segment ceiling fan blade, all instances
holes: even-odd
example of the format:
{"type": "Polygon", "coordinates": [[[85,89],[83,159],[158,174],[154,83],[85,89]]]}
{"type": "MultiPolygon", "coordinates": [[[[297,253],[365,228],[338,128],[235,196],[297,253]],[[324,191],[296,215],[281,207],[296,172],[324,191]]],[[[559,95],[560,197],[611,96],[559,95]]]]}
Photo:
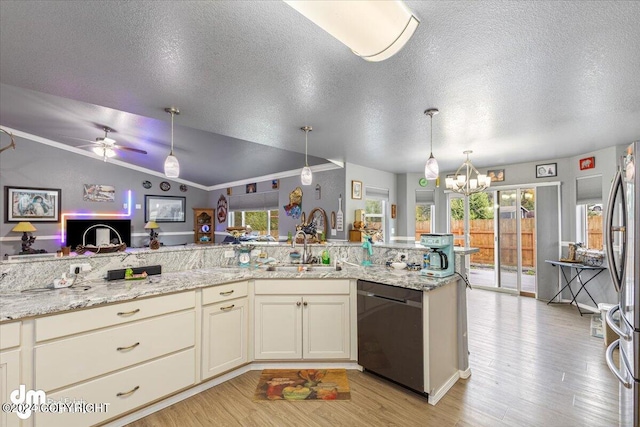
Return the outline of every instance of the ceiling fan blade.
{"type": "Polygon", "coordinates": [[[146,154],[148,153],[144,150],[128,147],[118,145],[113,148],[129,151],[136,152],[142,154],[146,154]]]}
{"type": "Polygon", "coordinates": [[[91,144],[89,144],[77,146],[73,147],[75,148],[80,148],[95,147],[99,147],[102,145],[95,143],[91,144]]]}

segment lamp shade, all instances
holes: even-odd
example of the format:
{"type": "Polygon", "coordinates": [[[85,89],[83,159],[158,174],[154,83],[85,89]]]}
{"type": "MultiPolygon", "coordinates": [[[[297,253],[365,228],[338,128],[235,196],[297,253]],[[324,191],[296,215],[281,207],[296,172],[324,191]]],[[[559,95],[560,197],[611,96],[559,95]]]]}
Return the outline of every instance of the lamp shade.
{"type": "Polygon", "coordinates": [[[33,232],[37,230],[30,222],[19,222],[16,226],[12,228],[12,231],[19,232],[33,232]]]}
{"type": "Polygon", "coordinates": [[[108,158],[112,158],[116,155],[115,151],[111,148],[101,146],[97,146],[92,149],[95,154],[108,158]]]}
{"type": "Polygon", "coordinates": [[[179,177],[180,169],[178,158],[171,154],[167,156],[167,157],[164,163],[164,172],[166,177],[171,178],[175,178],[179,177]]]}
{"type": "Polygon", "coordinates": [[[355,54],[368,61],[378,62],[389,58],[401,50],[416,30],[420,22],[412,13],[403,2],[398,0],[392,1],[367,0],[353,1],[313,1],[285,0],[286,3],[351,49],[355,54]]]}
{"type": "Polygon", "coordinates": [[[159,225],[154,221],[150,221],[146,223],[144,227],[146,229],[155,229],[159,228],[159,225]]]}
{"type": "Polygon", "coordinates": [[[426,163],[425,168],[425,178],[428,179],[435,179],[438,177],[439,173],[439,167],[437,161],[433,156],[433,154],[431,154],[431,155],[426,163]]]}
{"type": "Polygon", "coordinates": [[[307,185],[311,185],[312,183],[312,172],[310,168],[311,167],[306,166],[302,169],[301,174],[301,184],[306,186],[307,185]]]}

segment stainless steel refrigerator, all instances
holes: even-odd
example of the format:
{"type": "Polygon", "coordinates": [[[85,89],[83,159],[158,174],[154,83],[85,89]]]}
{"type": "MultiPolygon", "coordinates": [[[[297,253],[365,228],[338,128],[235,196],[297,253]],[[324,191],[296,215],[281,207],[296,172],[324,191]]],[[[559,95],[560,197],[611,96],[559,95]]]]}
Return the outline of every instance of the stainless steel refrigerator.
{"type": "Polygon", "coordinates": [[[606,232],[605,239],[610,274],[619,297],[618,303],[607,315],[607,324],[620,336],[607,349],[606,357],[609,368],[620,382],[620,426],[640,427],[640,251],[640,200],[639,191],[640,167],[637,156],[640,150],[640,140],[632,144],[626,149],[610,191],[605,228],[606,232]],[[619,347],[619,359],[616,367],[614,361],[614,350],[619,347]],[[613,320],[618,312],[619,325],[613,320]]]}

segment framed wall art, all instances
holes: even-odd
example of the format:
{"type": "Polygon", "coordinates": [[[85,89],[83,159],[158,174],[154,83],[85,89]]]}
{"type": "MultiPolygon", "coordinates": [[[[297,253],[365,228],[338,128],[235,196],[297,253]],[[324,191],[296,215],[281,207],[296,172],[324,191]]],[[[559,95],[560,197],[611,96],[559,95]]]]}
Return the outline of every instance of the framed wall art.
{"type": "Polygon", "coordinates": [[[500,182],[504,181],[505,177],[505,174],[504,169],[497,169],[493,170],[488,170],[487,175],[491,178],[491,182],[500,182]]]}
{"type": "Polygon", "coordinates": [[[363,182],[359,181],[352,180],[352,196],[351,194],[352,199],[362,199],[362,183],[363,182]]]}
{"type": "Polygon", "coordinates": [[[185,214],[186,198],[177,196],[165,196],[145,195],[145,222],[151,221],[160,222],[185,222],[185,214]]]}
{"type": "Polygon", "coordinates": [[[35,222],[59,222],[61,205],[61,189],[34,188],[28,187],[15,187],[5,186],[5,222],[18,222],[22,221],[35,222]]]}
{"type": "Polygon", "coordinates": [[[557,176],[557,163],[547,163],[549,164],[544,164],[536,165],[536,178],[554,177],[557,176]]]}

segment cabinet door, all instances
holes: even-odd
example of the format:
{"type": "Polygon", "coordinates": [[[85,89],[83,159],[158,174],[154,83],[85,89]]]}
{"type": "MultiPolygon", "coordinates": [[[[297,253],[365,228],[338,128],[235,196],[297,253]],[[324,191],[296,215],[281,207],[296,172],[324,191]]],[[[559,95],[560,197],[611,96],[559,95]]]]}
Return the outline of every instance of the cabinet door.
{"type": "Polygon", "coordinates": [[[283,295],[265,296],[257,295],[255,299],[255,360],[286,359],[302,359],[302,305],[300,296],[291,296],[283,295]]]}
{"type": "Polygon", "coordinates": [[[203,324],[202,331],[203,335],[202,348],[202,380],[232,369],[246,363],[247,359],[248,303],[247,298],[243,298],[207,306],[202,309],[202,318],[203,324]]]}
{"type": "Polygon", "coordinates": [[[332,295],[326,296],[311,295],[303,297],[303,359],[346,359],[350,357],[350,308],[348,295],[332,295]]]}
{"type": "MultiPolygon", "coordinates": [[[[9,394],[14,390],[18,390],[20,383],[20,350],[0,352],[0,399],[1,403],[6,403],[10,402],[9,394]]],[[[15,413],[8,413],[4,411],[0,411],[0,427],[16,427],[21,425],[21,421],[15,413]]]]}

